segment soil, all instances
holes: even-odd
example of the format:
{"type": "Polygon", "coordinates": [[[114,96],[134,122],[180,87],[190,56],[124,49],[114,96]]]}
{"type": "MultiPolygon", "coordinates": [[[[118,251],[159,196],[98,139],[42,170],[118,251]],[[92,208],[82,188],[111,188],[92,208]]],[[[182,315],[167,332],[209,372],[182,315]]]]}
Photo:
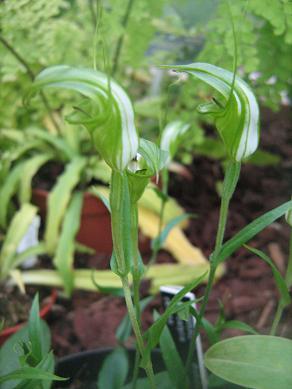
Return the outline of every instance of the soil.
{"type": "MultiPolygon", "coordinates": [[[[263,109],[262,120],[261,149],[281,155],[282,160],[279,165],[262,167],[246,164],[242,168],[239,184],[231,204],[225,239],[232,237],[236,232],[261,214],[288,200],[292,192],[292,143],[289,108],[283,108],[278,114],[263,109]]],[[[242,320],[262,333],[268,333],[278,299],[277,290],[269,267],[245,249],[239,249],[226,264],[226,274],[215,284],[208,306],[206,315],[211,322],[215,322],[219,315],[221,303],[228,319],[242,320]]],[[[114,333],[126,310],[121,298],[92,293],[75,291],[71,299],[64,298],[60,295],[49,318],[49,323],[52,330],[53,348],[57,356],[67,355],[78,351],[116,344],[114,333]]],[[[197,214],[197,219],[192,219],[186,233],[191,242],[201,248],[206,256],[210,255],[213,247],[217,228],[219,199],[216,189],[223,175],[220,163],[205,157],[195,156],[192,164],[188,169],[193,178],[192,186],[184,176],[172,175],[170,182],[170,192],[185,208],[189,212],[197,214]]],[[[286,267],[290,229],[283,218],[267,228],[250,242],[251,246],[264,250],[274,261],[283,274],[286,267]]],[[[76,266],[83,267],[107,268],[109,264],[107,257],[97,255],[90,258],[83,256],[77,259],[76,266]]],[[[292,337],[292,308],[286,310],[279,330],[280,335],[292,337]]],[[[169,254],[163,251],[158,256],[159,262],[172,262],[173,260],[169,254]]],[[[143,324],[146,328],[151,322],[150,308],[143,315],[143,324]]],[[[159,310],[161,300],[157,296],[150,305],[159,310]]],[[[194,292],[200,297],[204,291],[204,285],[194,292]]],[[[224,336],[237,335],[239,331],[229,330],[224,336]]],[[[145,293],[148,285],[144,285],[145,293]]]]}

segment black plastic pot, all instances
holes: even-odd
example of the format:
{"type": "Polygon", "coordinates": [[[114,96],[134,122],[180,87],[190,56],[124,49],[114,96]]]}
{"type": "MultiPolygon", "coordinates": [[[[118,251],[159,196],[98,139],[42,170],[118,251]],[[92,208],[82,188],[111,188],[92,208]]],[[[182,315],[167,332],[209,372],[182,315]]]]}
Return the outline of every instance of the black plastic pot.
{"type": "MultiPolygon", "coordinates": [[[[87,389],[98,389],[96,384],[98,375],[105,358],[114,349],[110,348],[100,349],[88,351],[76,354],[60,359],[57,364],[56,370],[56,374],[65,377],[69,377],[69,380],[62,382],[56,382],[53,388],[56,389],[62,388],[87,389]]],[[[155,373],[159,372],[165,369],[161,354],[159,350],[152,350],[152,360],[155,373]]],[[[135,356],[135,349],[129,349],[128,354],[131,373],[133,369],[135,356]]],[[[143,372],[142,371],[140,377],[144,377],[143,372]]],[[[102,389],[109,389],[107,388],[99,388],[102,389]]],[[[115,367],[113,365],[113,372],[115,367]]]]}

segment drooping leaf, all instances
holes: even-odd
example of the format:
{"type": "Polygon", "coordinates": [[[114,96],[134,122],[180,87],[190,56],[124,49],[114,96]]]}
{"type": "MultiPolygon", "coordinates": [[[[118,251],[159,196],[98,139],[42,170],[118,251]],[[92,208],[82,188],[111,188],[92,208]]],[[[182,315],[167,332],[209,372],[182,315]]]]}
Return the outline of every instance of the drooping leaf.
{"type": "Polygon", "coordinates": [[[228,321],[227,321],[222,324],[220,329],[237,329],[244,332],[251,334],[257,335],[259,333],[249,325],[241,321],[237,320],[230,320],[228,321]]]}
{"type": "Polygon", "coordinates": [[[168,152],[168,156],[167,163],[169,163],[174,157],[181,141],[186,132],[190,129],[190,124],[177,120],[170,123],[163,129],[161,137],[160,144],[161,149],[166,151],[168,152]]]}
{"type": "MultiPolygon", "coordinates": [[[[36,380],[63,381],[67,379],[55,375],[51,373],[35,367],[30,367],[26,366],[4,376],[0,377],[0,382],[1,384],[7,381],[19,379],[24,380],[30,379],[31,380],[36,380]]],[[[33,385],[33,382],[28,384],[33,385]]]]}
{"type": "Polygon", "coordinates": [[[128,359],[127,353],[124,348],[118,347],[106,357],[100,370],[97,383],[99,388],[121,389],[123,386],[127,377],[129,368],[128,359]]]}
{"type": "Polygon", "coordinates": [[[15,267],[16,259],[16,252],[19,244],[24,235],[37,212],[37,208],[29,204],[24,204],[20,209],[14,216],[10,224],[0,251],[0,278],[4,278],[8,275],[9,271],[15,267]]]}
{"type": "Polygon", "coordinates": [[[0,196],[1,200],[0,205],[0,226],[4,229],[7,225],[7,214],[9,207],[9,203],[12,197],[16,193],[19,183],[19,181],[23,173],[23,169],[24,165],[23,163],[19,163],[13,167],[4,183],[0,189],[0,196]]]}
{"type": "Polygon", "coordinates": [[[50,254],[54,253],[58,240],[62,221],[73,190],[78,183],[83,169],[85,165],[85,160],[82,158],[74,158],[67,166],[63,174],[59,177],[57,182],[53,189],[50,193],[48,199],[48,208],[45,233],[45,240],[47,249],[50,254]]]}
{"type": "Polygon", "coordinates": [[[221,251],[216,259],[219,263],[225,260],[240,247],[247,242],[261,231],[283,215],[292,208],[292,201],[288,201],[280,206],[268,212],[256,219],[245,227],[230,240],[223,244],[221,251]]]}
{"type": "Polygon", "coordinates": [[[81,211],[82,207],[83,199],[83,193],[79,191],[73,194],[71,201],[65,214],[61,232],[56,249],[56,253],[54,257],[53,262],[63,280],[64,284],[64,288],[67,295],[70,295],[74,286],[73,263],[74,259],[75,243],[75,238],[80,226],[81,211]]]}
{"type": "Polygon", "coordinates": [[[193,63],[188,65],[161,66],[165,68],[170,68],[180,72],[186,72],[213,87],[220,95],[220,100],[214,99],[214,101],[202,104],[198,107],[199,113],[208,114],[214,117],[217,129],[225,145],[228,154],[231,159],[239,162],[248,157],[256,151],[259,141],[259,108],[255,97],[249,86],[237,75],[233,86],[233,73],[213,65],[205,63],[193,63]]]}
{"type": "Polygon", "coordinates": [[[47,88],[59,88],[72,90],[78,92],[83,95],[86,99],[76,108],[75,113],[67,119],[72,123],[82,123],[89,130],[96,148],[106,162],[115,170],[124,170],[128,164],[136,155],[138,148],[138,136],[134,121],[133,107],[125,91],[113,80],[108,78],[106,74],[94,70],[81,68],[75,68],[63,65],[48,68],[42,71],[36,78],[28,97],[40,90],[47,88]]]}
{"type": "Polygon", "coordinates": [[[110,214],[111,212],[109,200],[107,195],[107,197],[102,193],[96,187],[92,187],[90,190],[90,194],[91,193],[99,198],[103,203],[109,212],[110,214]]]}
{"type": "Polygon", "coordinates": [[[28,136],[30,136],[34,139],[38,139],[40,140],[45,144],[49,145],[53,151],[57,152],[57,156],[62,160],[67,161],[69,161],[75,157],[77,157],[76,153],[62,137],[51,134],[44,130],[37,128],[30,128],[26,130],[28,136]]]}
{"type": "Polygon", "coordinates": [[[260,250],[259,250],[247,245],[244,245],[245,249],[246,248],[251,252],[256,255],[260,258],[271,267],[274,279],[280,294],[280,304],[284,307],[290,304],[291,302],[291,298],[285,281],[281,274],[273,262],[265,253],[260,250]]]}
{"type": "Polygon", "coordinates": [[[205,355],[205,365],[211,372],[228,381],[246,387],[256,389],[276,389],[274,388],[289,389],[292,387],[292,377],[291,373],[292,359],[292,340],[278,337],[261,335],[248,335],[244,336],[231,338],[217,343],[208,350],[205,355]]]}
{"type": "Polygon", "coordinates": [[[33,177],[42,166],[52,158],[52,155],[41,154],[32,157],[24,163],[22,174],[20,178],[19,187],[19,200],[21,204],[28,202],[30,202],[31,198],[32,180],[33,177]]]}

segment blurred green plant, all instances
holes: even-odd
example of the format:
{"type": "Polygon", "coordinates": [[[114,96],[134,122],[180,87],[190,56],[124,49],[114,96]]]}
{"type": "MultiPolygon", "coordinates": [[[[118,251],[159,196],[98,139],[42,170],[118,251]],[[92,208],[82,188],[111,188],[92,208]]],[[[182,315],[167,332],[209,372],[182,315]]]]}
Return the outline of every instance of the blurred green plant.
{"type": "Polygon", "coordinates": [[[0,381],[1,389],[25,388],[44,389],[49,389],[53,381],[63,381],[67,379],[54,375],[55,360],[51,347],[50,331],[46,323],[39,317],[39,304],[38,295],[35,295],[30,312],[28,324],[6,341],[4,345],[0,348],[0,381]]]}

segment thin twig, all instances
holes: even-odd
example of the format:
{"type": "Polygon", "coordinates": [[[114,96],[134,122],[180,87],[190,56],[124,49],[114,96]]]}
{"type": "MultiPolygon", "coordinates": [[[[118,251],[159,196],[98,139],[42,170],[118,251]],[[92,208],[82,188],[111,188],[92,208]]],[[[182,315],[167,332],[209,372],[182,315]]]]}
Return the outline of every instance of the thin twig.
{"type": "MultiPolygon", "coordinates": [[[[14,48],[4,37],[0,35],[0,41],[3,45],[9,51],[25,69],[28,75],[33,82],[35,75],[33,71],[30,66],[25,60],[14,48]]],[[[54,117],[52,113],[52,109],[44,93],[41,90],[40,95],[43,103],[47,111],[49,116],[57,131],[60,132],[60,128],[54,117]]]]}

